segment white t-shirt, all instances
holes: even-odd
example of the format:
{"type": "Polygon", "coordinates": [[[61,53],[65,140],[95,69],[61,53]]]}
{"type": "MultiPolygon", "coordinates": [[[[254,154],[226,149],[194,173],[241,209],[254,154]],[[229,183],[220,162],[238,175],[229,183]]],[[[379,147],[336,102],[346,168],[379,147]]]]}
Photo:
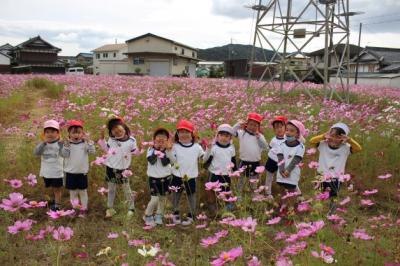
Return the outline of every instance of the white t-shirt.
{"type": "MultiPolygon", "coordinates": [[[[148,162],[147,170],[147,174],[149,177],[160,178],[166,177],[171,175],[172,171],[171,166],[171,164],[169,164],[165,166],[162,164],[161,159],[157,157],[157,160],[155,164],[150,164],[152,163],[148,162]]],[[[152,156],[155,150],[153,147],[150,147],[147,152],[147,156],[146,157],[152,156]]]]}
{"type": "Polygon", "coordinates": [[[69,147],[64,145],[62,151],[65,157],[64,162],[64,172],[68,173],[79,174],[77,173],[87,174],[89,170],[89,161],[88,154],[95,154],[95,148],[94,143],[90,144],[83,141],[79,143],[70,143],[69,147]]]}
{"type": "MultiPolygon", "coordinates": [[[[305,152],[305,148],[303,144],[301,144],[301,143],[294,147],[291,147],[287,146],[286,142],[284,142],[279,145],[278,150],[278,154],[283,154],[284,158],[285,166],[285,168],[288,167],[291,162],[295,156],[298,156],[303,158],[305,152]]],[[[277,182],[290,184],[295,185],[297,186],[300,179],[300,168],[297,164],[291,172],[288,178],[283,177],[280,173],[280,171],[277,172],[277,182]]]]}
{"type": "Polygon", "coordinates": [[[137,148],[137,144],[135,138],[129,137],[126,141],[121,141],[111,138],[107,139],[107,145],[109,149],[105,165],[109,166],[108,167],[120,170],[129,169],[131,162],[132,152],[137,148]]]}
{"type": "Polygon", "coordinates": [[[173,146],[172,150],[167,152],[168,157],[174,165],[172,165],[172,174],[179,177],[184,177],[186,174],[190,178],[196,178],[198,175],[198,159],[204,155],[204,151],[200,145],[196,143],[186,146],[176,142],[173,146]]]}
{"type": "Polygon", "coordinates": [[[268,157],[275,161],[276,162],[278,162],[278,158],[277,156],[278,152],[278,148],[281,143],[285,142],[286,138],[285,137],[281,138],[277,138],[275,135],[271,140],[269,144],[270,149],[268,153],[268,157]]]}
{"type": "Polygon", "coordinates": [[[333,149],[329,147],[328,143],[325,141],[321,141],[318,146],[319,153],[319,163],[318,172],[321,174],[331,174],[333,178],[345,173],[345,167],[347,159],[351,152],[351,148],[350,144],[346,143],[340,145],[337,149],[333,149]]]}
{"type": "Polygon", "coordinates": [[[240,146],[239,150],[240,154],[240,158],[242,161],[253,162],[259,162],[261,159],[261,155],[262,151],[267,149],[268,145],[264,137],[261,133],[258,139],[256,135],[251,134],[244,130],[240,129],[238,130],[237,131],[237,136],[239,140],[239,144],[240,146]]]}
{"type": "Polygon", "coordinates": [[[236,156],[235,155],[235,148],[233,144],[229,144],[229,146],[225,147],[222,146],[217,144],[215,144],[210,148],[212,149],[207,149],[202,161],[206,162],[209,158],[211,155],[213,158],[209,167],[208,166],[208,170],[212,173],[216,175],[227,175],[231,172],[231,168],[229,168],[229,164],[230,165],[232,161],[232,157],[236,156]]]}
{"type": "MultiPolygon", "coordinates": [[[[51,143],[46,143],[43,148],[41,155],[41,161],[40,176],[47,178],[61,178],[64,176],[63,169],[63,157],[61,156],[61,152],[62,144],[59,144],[59,142],[55,142],[51,143]]],[[[38,145],[42,145],[44,144],[40,144],[38,145]]]]}

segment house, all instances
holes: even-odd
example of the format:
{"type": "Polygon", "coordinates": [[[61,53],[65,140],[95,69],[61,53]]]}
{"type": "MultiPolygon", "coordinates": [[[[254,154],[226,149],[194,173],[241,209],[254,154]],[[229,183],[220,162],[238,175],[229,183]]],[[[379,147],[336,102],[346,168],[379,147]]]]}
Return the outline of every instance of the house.
{"type": "Polygon", "coordinates": [[[65,73],[65,68],[63,62],[58,60],[58,53],[62,50],[54,46],[43,39],[39,36],[36,36],[14,47],[11,52],[12,57],[11,68],[11,73],[41,73],[56,74],[65,73]]]}
{"type": "Polygon", "coordinates": [[[10,73],[11,71],[11,61],[12,57],[7,54],[0,51],[0,73],[10,73]]]}
{"type": "Polygon", "coordinates": [[[91,53],[79,53],[76,57],[76,64],[81,65],[79,66],[87,67],[93,65],[93,54],[91,53]]]}
{"type": "Polygon", "coordinates": [[[196,63],[201,60],[197,59],[198,49],[189,46],[172,40],[149,33],[130,39],[126,41],[127,47],[127,52],[125,53],[128,57],[128,73],[141,73],[152,76],[186,76],[195,77],[196,63]]]}
{"type": "MultiPolygon", "coordinates": [[[[225,71],[225,76],[233,78],[248,78],[250,67],[250,60],[246,58],[241,59],[233,59],[224,61],[225,71]]],[[[261,78],[263,76],[264,79],[268,79],[274,76],[276,72],[276,62],[269,62],[255,61],[252,65],[252,78],[257,79],[261,78]]]]}
{"type": "Polygon", "coordinates": [[[359,53],[352,60],[350,68],[352,73],[356,73],[357,62],[358,64],[358,73],[400,73],[400,49],[396,48],[372,47],[368,46],[359,53]]]}
{"type": "Polygon", "coordinates": [[[12,49],[15,47],[13,46],[8,43],[7,43],[1,46],[0,47],[0,52],[7,55],[11,55],[12,51],[12,49]]]}
{"type": "Polygon", "coordinates": [[[70,67],[75,66],[76,62],[76,57],[74,56],[58,56],[58,60],[63,62],[66,67],[70,67]]]}
{"type": "Polygon", "coordinates": [[[127,44],[123,43],[121,44],[107,44],[97,48],[93,50],[93,74],[97,75],[102,74],[117,74],[128,73],[128,58],[125,54],[127,51],[127,44]]]}
{"type": "MultiPolygon", "coordinates": [[[[310,58],[310,63],[316,67],[318,69],[323,69],[324,67],[324,63],[325,49],[320,49],[318,50],[317,50],[307,54],[310,58]]],[[[338,44],[335,48],[335,53],[336,51],[337,59],[334,53],[330,53],[329,59],[330,65],[330,67],[334,67],[338,65],[342,57],[346,52],[346,45],[344,44],[338,44]]],[[[350,44],[350,58],[352,58],[360,53],[360,52],[363,48],[356,45],[354,45],[350,44]]],[[[344,62],[348,61],[347,60],[346,55],[344,55],[344,62]]]]}

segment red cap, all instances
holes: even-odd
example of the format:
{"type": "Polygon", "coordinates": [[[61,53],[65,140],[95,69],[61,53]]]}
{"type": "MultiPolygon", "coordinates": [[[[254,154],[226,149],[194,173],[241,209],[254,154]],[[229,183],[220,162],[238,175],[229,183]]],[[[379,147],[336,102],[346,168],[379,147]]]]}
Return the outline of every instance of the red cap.
{"type": "Polygon", "coordinates": [[[249,113],[247,119],[249,120],[253,120],[261,124],[262,120],[263,120],[263,116],[257,113],[249,113]]]}
{"type": "Polygon", "coordinates": [[[194,125],[190,122],[186,120],[181,120],[177,125],[177,130],[181,129],[185,129],[192,133],[193,133],[194,129],[194,125]]]}
{"type": "Polygon", "coordinates": [[[288,121],[287,117],[283,116],[276,116],[271,122],[272,126],[274,123],[275,122],[283,122],[285,125],[288,121]]]}
{"type": "Polygon", "coordinates": [[[83,129],[83,122],[76,120],[70,120],[70,122],[69,120],[67,124],[68,128],[69,128],[73,126],[82,127],[83,129]]]}

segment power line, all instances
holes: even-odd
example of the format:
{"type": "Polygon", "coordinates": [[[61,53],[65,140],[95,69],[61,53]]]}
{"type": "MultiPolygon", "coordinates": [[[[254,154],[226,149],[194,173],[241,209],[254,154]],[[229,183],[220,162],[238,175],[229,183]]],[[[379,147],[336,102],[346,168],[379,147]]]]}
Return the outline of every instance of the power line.
{"type": "Polygon", "coordinates": [[[355,22],[359,22],[371,19],[379,18],[384,17],[398,16],[400,15],[397,11],[396,13],[391,13],[382,15],[367,17],[357,19],[353,20],[355,22]]]}

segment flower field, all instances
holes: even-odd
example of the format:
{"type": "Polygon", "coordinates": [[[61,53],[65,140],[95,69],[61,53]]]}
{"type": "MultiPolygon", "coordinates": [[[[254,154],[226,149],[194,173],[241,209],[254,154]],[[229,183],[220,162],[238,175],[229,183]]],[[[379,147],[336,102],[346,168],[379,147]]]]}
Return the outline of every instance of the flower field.
{"type": "MultiPolygon", "coordinates": [[[[70,76],[0,75],[0,232],[3,236],[0,246],[0,265],[322,265],[326,264],[349,265],[400,265],[400,89],[362,86],[353,86],[350,91],[350,104],[323,100],[321,86],[313,84],[306,84],[315,99],[310,99],[304,90],[292,83],[285,83],[283,95],[270,84],[255,82],[247,90],[247,81],[233,80],[137,77],[117,76],[70,76]],[[273,200],[263,196],[265,175],[262,168],[257,197],[246,191],[239,202],[234,188],[232,199],[236,206],[232,216],[226,216],[221,208],[217,217],[210,217],[207,209],[205,189],[218,190],[207,183],[207,171],[202,168],[197,185],[198,211],[195,223],[189,226],[174,226],[171,221],[172,209],[168,200],[163,226],[149,227],[144,225],[142,217],[150,196],[146,172],[146,153],[154,129],[161,126],[173,131],[179,119],[188,119],[194,123],[201,139],[214,137],[217,126],[224,123],[234,124],[240,120],[244,120],[249,112],[258,112],[264,116],[262,131],[268,142],[274,136],[269,122],[275,115],[283,115],[303,122],[307,129],[306,153],[301,166],[301,197],[295,193],[281,196],[296,199],[297,204],[285,212],[279,212],[277,197],[273,200]],[[45,192],[43,179],[39,177],[40,159],[32,154],[35,145],[40,142],[43,121],[52,118],[58,120],[62,126],[70,119],[82,120],[91,139],[97,141],[109,115],[117,115],[123,117],[140,146],[133,156],[130,180],[134,192],[136,209],[135,215],[128,220],[122,190],[117,193],[116,215],[111,219],[104,219],[107,195],[103,152],[97,147],[96,154],[90,157],[89,186],[89,212],[86,218],[76,216],[76,207],[69,202],[68,191],[64,189],[62,211],[54,212],[47,210],[46,203],[49,199],[45,192]],[[343,185],[337,199],[338,209],[328,216],[329,200],[317,187],[318,152],[308,141],[313,136],[327,132],[330,127],[341,120],[351,128],[350,136],[362,144],[362,152],[349,156],[343,185]]],[[[233,184],[237,183],[238,176],[232,176],[233,184]]],[[[67,137],[67,131],[63,128],[62,137],[67,137]]],[[[235,140],[236,152],[240,148],[235,140]]],[[[267,160],[264,152],[262,162],[267,160]]]]}

